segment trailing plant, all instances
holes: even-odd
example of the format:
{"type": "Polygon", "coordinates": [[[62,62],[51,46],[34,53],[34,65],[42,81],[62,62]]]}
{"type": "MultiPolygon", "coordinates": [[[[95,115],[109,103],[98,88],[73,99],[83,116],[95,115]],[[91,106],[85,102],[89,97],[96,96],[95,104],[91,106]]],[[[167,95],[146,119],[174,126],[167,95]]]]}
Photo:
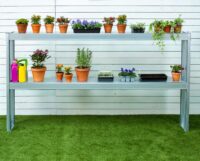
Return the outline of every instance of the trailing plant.
{"type": "Polygon", "coordinates": [[[115,17],[104,17],[103,23],[104,22],[106,24],[113,25],[113,24],[115,21],[115,17]]]}
{"type": "Polygon", "coordinates": [[[50,16],[46,16],[46,18],[44,18],[44,23],[47,24],[53,24],[55,19],[54,17],[50,16]]]}
{"type": "Polygon", "coordinates": [[[31,23],[34,24],[40,24],[41,18],[41,16],[39,15],[33,15],[31,18],[31,23]]]}
{"type": "Polygon", "coordinates": [[[121,68],[121,72],[117,75],[119,76],[126,77],[127,76],[133,78],[137,77],[137,76],[135,72],[135,68],[129,69],[127,69],[121,68]]]}
{"type": "Polygon", "coordinates": [[[90,29],[101,28],[102,26],[102,24],[96,21],[89,21],[85,20],[81,21],[80,19],[75,20],[77,21],[73,20],[72,23],[72,28],[75,29],[90,29]]]}
{"type": "Polygon", "coordinates": [[[65,74],[67,75],[71,75],[72,73],[72,67],[71,66],[67,66],[66,68],[65,66],[65,74]]]}
{"type": "Polygon", "coordinates": [[[145,23],[137,23],[135,24],[131,24],[130,27],[132,29],[141,29],[145,30],[145,23]]]}
{"type": "Polygon", "coordinates": [[[63,64],[57,64],[56,67],[57,73],[63,73],[63,64]]]}
{"type": "Polygon", "coordinates": [[[174,20],[174,24],[177,25],[182,25],[184,21],[181,17],[181,15],[179,15],[179,17],[174,20]]]}
{"type": "Polygon", "coordinates": [[[179,73],[183,70],[185,69],[180,65],[172,65],[170,66],[171,68],[173,73],[179,73]]]}
{"type": "Polygon", "coordinates": [[[119,15],[117,18],[118,24],[126,24],[127,20],[127,16],[125,15],[119,15]]]}
{"type": "Polygon", "coordinates": [[[17,24],[28,24],[29,21],[28,20],[24,18],[21,18],[17,20],[16,23],[17,24]]]}
{"type": "Polygon", "coordinates": [[[60,25],[64,24],[68,24],[70,22],[69,18],[64,18],[66,17],[62,16],[59,18],[58,17],[56,22],[60,24],[60,25]]]}
{"type": "Polygon", "coordinates": [[[33,66],[31,67],[36,68],[43,68],[44,66],[43,62],[45,62],[45,60],[50,58],[51,56],[48,55],[48,50],[45,50],[45,51],[37,49],[38,50],[34,51],[32,55],[30,55],[31,59],[33,62],[33,66]]]}
{"type": "Polygon", "coordinates": [[[85,50],[84,48],[80,49],[79,47],[77,50],[76,63],[78,68],[90,68],[91,66],[92,60],[91,62],[92,56],[92,51],[91,51],[88,49],[85,50]]]}

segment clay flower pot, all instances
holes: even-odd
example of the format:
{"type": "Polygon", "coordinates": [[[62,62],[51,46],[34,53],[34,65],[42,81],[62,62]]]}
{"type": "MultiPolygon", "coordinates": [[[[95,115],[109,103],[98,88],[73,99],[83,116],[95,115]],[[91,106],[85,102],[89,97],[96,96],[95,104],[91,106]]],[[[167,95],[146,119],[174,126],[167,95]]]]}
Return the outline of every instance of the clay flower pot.
{"type": "Polygon", "coordinates": [[[33,33],[40,33],[41,24],[33,24],[31,25],[33,33]]]}
{"type": "Polygon", "coordinates": [[[54,28],[54,24],[45,24],[46,33],[53,33],[54,28]]]}
{"type": "Polygon", "coordinates": [[[164,27],[164,32],[166,33],[170,33],[171,29],[171,27],[172,26],[168,25],[164,27]]]}
{"type": "Polygon", "coordinates": [[[105,33],[111,33],[112,31],[112,29],[113,25],[111,24],[104,24],[104,27],[105,33]]]}
{"type": "Polygon", "coordinates": [[[26,33],[27,29],[27,26],[29,25],[25,24],[17,24],[18,32],[19,33],[26,33]]]}
{"type": "Polygon", "coordinates": [[[181,73],[178,73],[172,72],[172,77],[173,81],[180,81],[181,73]]]}
{"type": "Polygon", "coordinates": [[[65,74],[66,82],[72,82],[73,74],[65,74]]]}
{"type": "Polygon", "coordinates": [[[90,68],[86,68],[82,69],[76,67],[75,69],[77,77],[77,81],[80,82],[87,82],[88,80],[88,79],[90,68]]]}
{"type": "Polygon", "coordinates": [[[33,77],[33,81],[36,82],[43,82],[44,80],[45,73],[46,71],[46,67],[42,67],[44,68],[31,68],[33,77]]]}
{"type": "Polygon", "coordinates": [[[182,29],[182,25],[176,25],[174,28],[174,32],[177,33],[181,33],[182,29]]]}
{"type": "Polygon", "coordinates": [[[59,27],[60,33],[66,33],[68,28],[68,24],[59,24],[59,27]]]}
{"type": "Polygon", "coordinates": [[[126,29],[126,24],[119,24],[117,25],[118,33],[125,33],[126,29]]]}
{"type": "Polygon", "coordinates": [[[63,77],[63,74],[65,73],[61,72],[56,72],[56,77],[57,81],[62,81],[63,77]]]}

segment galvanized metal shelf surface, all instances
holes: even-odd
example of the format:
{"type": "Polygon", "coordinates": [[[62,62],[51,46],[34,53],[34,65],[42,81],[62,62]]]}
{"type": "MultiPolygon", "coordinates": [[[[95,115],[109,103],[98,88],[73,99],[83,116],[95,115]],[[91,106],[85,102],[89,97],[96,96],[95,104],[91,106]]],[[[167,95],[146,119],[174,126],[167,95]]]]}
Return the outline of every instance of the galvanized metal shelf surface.
{"type": "MultiPolygon", "coordinates": [[[[96,80],[91,78],[88,82],[82,83],[76,82],[75,80],[71,83],[61,82],[57,82],[52,79],[46,79],[46,81],[42,83],[35,83],[30,80],[25,83],[14,83],[10,82],[10,66],[12,61],[15,57],[15,40],[28,40],[41,41],[39,40],[52,41],[60,40],[69,41],[77,40],[92,41],[131,41],[148,40],[152,40],[152,34],[148,33],[140,33],[134,34],[130,33],[124,34],[87,34],[74,34],[70,33],[64,34],[57,33],[51,34],[34,34],[30,33],[22,34],[11,32],[13,33],[7,33],[7,131],[11,131],[14,127],[15,117],[15,90],[22,90],[45,89],[78,89],[104,89],[113,90],[118,89],[123,90],[146,89],[173,89],[180,90],[180,124],[184,131],[189,131],[189,113],[190,77],[190,49],[191,33],[183,33],[179,34],[179,39],[181,42],[181,63],[185,70],[182,73],[182,77],[180,82],[174,82],[169,79],[165,82],[141,82],[137,81],[128,83],[129,82],[124,82],[115,81],[111,83],[101,83],[96,80]]],[[[170,35],[166,33],[165,40],[170,40],[170,35]]]]}

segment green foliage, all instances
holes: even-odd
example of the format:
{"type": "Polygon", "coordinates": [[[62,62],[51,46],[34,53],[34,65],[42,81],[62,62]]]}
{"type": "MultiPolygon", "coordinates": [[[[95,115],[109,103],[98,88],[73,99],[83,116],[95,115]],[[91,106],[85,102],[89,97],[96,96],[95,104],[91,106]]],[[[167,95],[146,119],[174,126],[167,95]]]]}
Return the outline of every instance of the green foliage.
{"type": "Polygon", "coordinates": [[[64,16],[59,17],[61,18],[57,18],[57,23],[62,24],[68,24],[70,22],[69,18],[65,18],[64,16]]]}
{"type": "Polygon", "coordinates": [[[62,73],[63,72],[62,68],[63,70],[63,64],[57,64],[56,67],[56,69],[58,73],[62,73]]]}
{"type": "Polygon", "coordinates": [[[17,24],[28,24],[29,21],[28,20],[24,18],[21,18],[17,20],[16,23],[17,24]]]}
{"type": "Polygon", "coordinates": [[[126,24],[127,20],[127,16],[125,15],[119,15],[117,18],[118,24],[126,24]]]}
{"type": "Polygon", "coordinates": [[[172,72],[177,73],[179,73],[183,70],[185,69],[180,65],[172,65],[170,66],[172,70],[172,72]]]}
{"type": "Polygon", "coordinates": [[[44,23],[47,24],[53,24],[55,19],[54,17],[50,16],[46,16],[45,20],[44,18],[44,23]]]}
{"type": "Polygon", "coordinates": [[[101,71],[100,73],[99,71],[98,77],[113,77],[113,75],[111,71],[101,71]]]}
{"type": "Polygon", "coordinates": [[[84,48],[82,49],[78,48],[77,50],[76,63],[78,68],[89,68],[91,67],[92,59],[91,61],[92,57],[92,51],[91,51],[88,49],[85,50],[84,48]]]}
{"type": "Polygon", "coordinates": [[[40,24],[41,18],[41,16],[39,15],[33,15],[31,18],[32,25],[33,24],[40,24]]]}
{"type": "Polygon", "coordinates": [[[72,23],[72,28],[75,29],[92,29],[101,28],[102,26],[102,24],[96,21],[92,21],[82,20],[82,21],[79,19],[75,20],[73,20],[72,23]]]}
{"type": "Polygon", "coordinates": [[[72,67],[71,66],[67,66],[66,68],[65,66],[65,74],[68,75],[72,74],[72,67]]]}
{"type": "Polygon", "coordinates": [[[131,24],[130,27],[132,29],[145,29],[145,23],[139,23],[135,24],[131,24]]]}
{"type": "Polygon", "coordinates": [[[185,21],[181,18],[181,15],[179,15],[179,17],[174,20],[175,25],[183,25],[181,24],[185,21]]]}
{"type": "Polygon", "coordinates": [[[103,23],[104,22],[105,24],[109,24],[112,25],[115,21],[115,17],[104,17],[103,23]]]}

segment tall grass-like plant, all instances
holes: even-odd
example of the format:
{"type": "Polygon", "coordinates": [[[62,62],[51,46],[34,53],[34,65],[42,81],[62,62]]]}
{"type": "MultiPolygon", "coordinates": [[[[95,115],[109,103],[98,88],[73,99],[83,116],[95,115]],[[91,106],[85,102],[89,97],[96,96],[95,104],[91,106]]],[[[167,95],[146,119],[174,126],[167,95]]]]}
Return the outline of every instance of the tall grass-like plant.
{"type": "Polygon", "coordinates": [[[91,67],[92,59],[91,61],[92,57],[92,51],[88,50],[90,49],[81,48],[83,49],[78,48],[77,50],[76,63],[78,68],[82,68],[82,69],[86,68],[90,68],[91,67]]]}

